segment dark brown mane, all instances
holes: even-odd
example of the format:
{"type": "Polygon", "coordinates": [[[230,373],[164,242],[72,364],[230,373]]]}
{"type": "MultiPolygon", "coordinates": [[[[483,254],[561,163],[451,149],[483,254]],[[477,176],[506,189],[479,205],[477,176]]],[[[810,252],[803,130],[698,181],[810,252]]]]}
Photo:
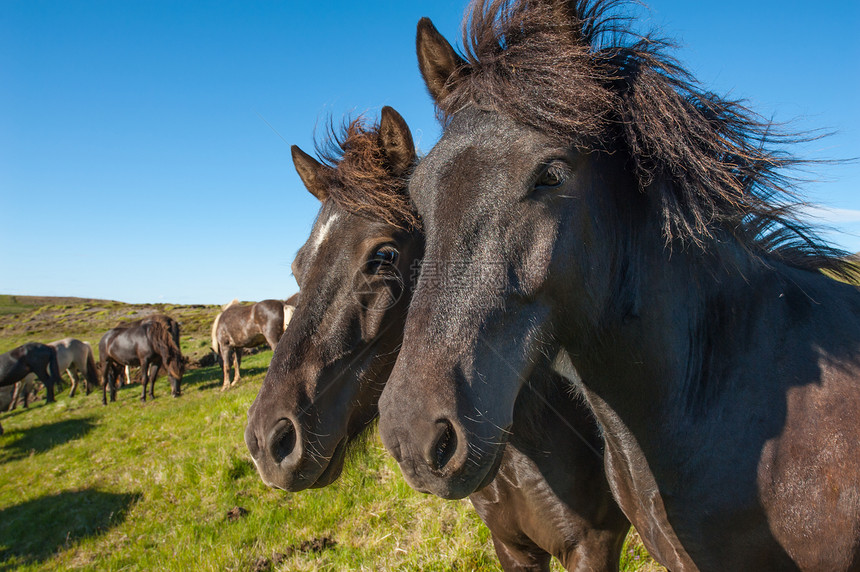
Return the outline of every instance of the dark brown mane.
{"type": "Polygon", "coordinates": [[[150,341],[157,352],[165,358],[165,366],[171,374],[177,373],[181,376],[184,369],[184,361],[180,349],[175,342],[165,321],[161,320],[154,320],[149,323],[150,341]]]}
{"type": "Polygon", "coordinates": [[[754,114],[741,101],[729,100],[702,90],[693,77],[668,52],[672,45],[659,37],[635,34],[622,10],[625,0],[473,0],[464,30],[465,63],[448,81],[448,96],[436,104],[443,124],[464,106],[472,104],[502,112],[516,120],[584,150],[602,149],[627,153],[641,191],[651,196],[660,207],[665,241],[705,248],[721,235],[732,234],[753,253],[807,269],[829,269],[845,276],[854,270],[839,259],[845,254],[827,245],[797,218],[798,196],[786,169],[807,163],[784,151],[786,145],[814,137],[783,133],[770,122],[754,114]]]}
{"type": "Polygon", "coordinates": [[[407,192],[408,176],[396,176],[390,168],[389,162],[382,148],[378,123],[369,126],[367,121],[362,115],[355,119],[345,122],[339,131],[330,124],[327,138],[322,143],[317,142],[316,149],[321,161],[331,169],[326,169],[329,197],[342,207],[356,214],[381,219],[392,225],[409,230],[421,227],[411,204],[407,192]]]}

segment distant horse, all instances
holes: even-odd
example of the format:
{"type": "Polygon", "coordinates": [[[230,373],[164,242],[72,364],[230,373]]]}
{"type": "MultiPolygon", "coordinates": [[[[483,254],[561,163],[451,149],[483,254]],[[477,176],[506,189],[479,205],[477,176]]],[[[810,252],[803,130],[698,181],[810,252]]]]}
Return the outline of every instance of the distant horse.
{"type": "MultiPolygon", "coordinates": [[[[57,360],[60,371],[66,371],[71,381],[70,397],[74,397],[79,381],[77,376],[84,376],[86,393],[88,396],[92,388],[97,387],[99,383],[98,373],[95,363],[92,350],[89,344],[73,338],[66,338],[46,344],[56,349],[57,360]]],[[[23,381],[32,383],[36,376],[32,372],[23,381]]],[[[15,408],[17,399],[18,387],[16,387],[16,393],[13,397],[11,408],[15,408]]]]}
{"type": "Polygon", "coordinates": [[[10,386],[0,387],[0,411],[10,411],[16,408],[17,404],[23,401],[24,407],[28,407],[29,402],[35,397],[38,388],[34,382],[24,382],[23,380],[10,386]]]}
{"type": "MultiPolygon", "coordinates": [[[[328,142],[332,150],[324,165],[293,146],[293,163],[309,191],[323,203],[311,235],[296,257],[292,269],[303,291],[316,293],[298,304],[291,325],[280,340],[269,370],[249,413],[245,439],[261,477],[268,485],[292,491],[325,486],[339,477],[350,445],[373,424],[379,395],[388,378],[403,337],[403,326],[411,295],[412,272],[423,255],[423,235],[406,193],[406,183],[416,157],[409,128],[397,112],[385,106],[378,126],[369,127],[359,118],[328,142]]],[[[562,377],[552,371],[550,360],[545,360],[527,378],[535,390],[524,393],[516,406],[516,417],[497,477],[469,498],[489,530],[504,571],[548,571],[553,555],[569,570],[617,571],[620,549],[630,525],[610,494],[604,471],[598,427],[582,402],[570,396],[562,377]],[[531,418],[551,418],[562,415],[564,421],[539,429],[531,418]]]]}
{"type": "Polygon", "coordinates": [[[261,301],[251,305],[240,306],[237,299],[222,307],[222,311],[216,317],[211,328],[212,350],[222,358],[223,380],[222,391],[238,384],[240,380],[241,348],[253,347],[266,343],[274,350],[292,315],[298,294],[295,294],[285,302],[271,299],[261,301]],[[229,381],[229,370],[232,357],[234,365],[234,377],[232,385],[229,381]]]}
{"type": "MultiPolygon", "coordinates": [[[[119,322],[116,327],[127,327],[140,325],[145,322],[156,321],[160,321],[164,323],[168,329],[177,347],[180,347],[180,326],[178,322],[169,316],[162,314],[154,314],[144,318],[128,322],[119,322]]],[[[123,385],[127,385],[131,384],[130,370],[130,366],[126,365],[124,368],[124,380],[121,376],[118,381],[123,385]]]]}
{"type": "Polygon", "coordinates": [[[161,367],[166,367],[173,396],[178,397],[181,393],[181,379],[184,372],[184,360],[180,349],[164,320],[143,320],[136,324],[126,327],[115,327],[104,334],[99,343],[100,367],[103,378],[103,403],[107,405],[107,391],[110,390],[111,401],[115,401],[116,393],[116,380],[122,376],[122,368],[127,365],[140,366],[143,378],[143,390],[141,400],[146,402],[147,385],[150,384],[150,397],[154,398],[154,384],[161,367]]]}
{"type": "MultiPolygon", "coordinates": [[[[465,497],[491,479],[504,452],[519,395],[534,366],[549,357],[594,412],[604,434],[606,472],[615,497],[654,557],[672,571],[750,570],[857,571],[860,564],[860,291],[821,272],[856,279],[856,271],[795,215],[798,200],[786,168],[799,164],[786,147],[793,140],[737,102],[703,90],[656,37],[643,37],[611,0],[474,0],[465,29],[466,57],[459,55],[426,19],[418,25],[418,64],[444,125],[443,136],[415,169],[408,192],[424,224],[426,245],[422,269],[410,306],[398,359],[379,401],[381,438],[413,488],[449,498],[465,497]],[[452,436],[439,441],[440,427],[452,436]],[[439,268],[451,270],[443,282],[439,268]]],[[[539,426],[558,422],[533,418],[539,426]]]]}
{"type": "MultiPolygon", "coordinates": [[[[54,386],[60,383],[60,377],[56,351],[53,347],[43,344],[34,342],[25,344],[0,355],[0,387],[14,384],[22,380],[30,373],[34,373],[46,387],[47,397],[46,402],[54,402],[54,386]]],[[[2,426],[0,426],[0,434],[2,434],[2,426]]]]}

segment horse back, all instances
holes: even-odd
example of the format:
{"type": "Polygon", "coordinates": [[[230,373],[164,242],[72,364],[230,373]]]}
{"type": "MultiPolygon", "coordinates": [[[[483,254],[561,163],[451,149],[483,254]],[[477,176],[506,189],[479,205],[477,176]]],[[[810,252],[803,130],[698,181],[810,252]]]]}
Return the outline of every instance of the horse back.
{"type": "Polygon", "coordinates": [[[268,299],[259,302],[252,306],[252,318],[263,333],[269,328],[276,330],[283,331],[284,309],[284,301],[268,299]]]}
{"type": "Polygon", "coordinates": [[[40,343],[30,342],[0,355],[0,386],[10,385],[22,380],[28,373],[47,369],[55,353],[52,347],[40,343]]]}

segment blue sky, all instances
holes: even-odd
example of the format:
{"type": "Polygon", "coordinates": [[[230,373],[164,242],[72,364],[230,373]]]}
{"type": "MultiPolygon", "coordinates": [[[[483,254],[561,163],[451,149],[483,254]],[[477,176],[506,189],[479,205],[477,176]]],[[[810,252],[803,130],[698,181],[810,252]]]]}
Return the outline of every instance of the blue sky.
{"type": "MultiPolygon", "coordinates": [[[[130,302],[222,303],[234,299],[284,298],[297,290],[289,265],[310,231],[319,203],[302,187],[290,160],[289,143],[312,152],[314,129],[331,117],[393,106],[405,117],[421,150],[428,151],[441,134],[415,63],[414,36],[417,19],[427,15],[452,42],[458,38],[464,0],[274,2],[75,1],[3,0],[0,9],[0,293],[108,298],[130,302]]],[[[680,42],[679,58],[713,91],[747,99],[758,112],[799,129],[826,128],[837,134],[801,149],[803,155],[821,158],[860,158],[860,50],[855,36],[860,27],[860,4],[854,0],[814,4],[790,1],[699,3],[686,0],[652,0],[643,22],[680,42]]],[[[827,235],[843,248],[860,252],[860,164],[819,168],[817,181],[805,187],[810,200],[830,208],[814,213],[837,231],[827,235]]]]}

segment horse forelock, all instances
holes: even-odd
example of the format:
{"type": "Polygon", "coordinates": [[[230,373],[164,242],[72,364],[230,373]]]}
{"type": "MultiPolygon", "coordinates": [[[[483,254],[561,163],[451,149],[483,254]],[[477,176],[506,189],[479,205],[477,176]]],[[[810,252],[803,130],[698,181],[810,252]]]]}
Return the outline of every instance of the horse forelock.
{"type": "Polygon", "coordinates": [[[791,168],[810,163],[787,152],[786,146],[816,138],[815,134],[789,134],[747,108],[742,101],[727,99],[703,90],[691,74],[669,53],[674,44],[651,33],[637,34],[623,8],[634,3],[626,0],[472,0],[463,29],[464,64],[449,78],[446,95],[436,103],[441,122],[446,125],[458,111],[472,104],[503,113],[562,142],[584,150],[620,151],[628,155],[640,191],[655,197],[654,204],[660,205],[663,239],[705,248],[727,229],[757,255],[772,255],[796,266],[844,271],[851,269],[839,260],[845,253],[826,244],[798,215],[799,195],[791,168]],[[781,229],[764,235],[747,231],[762,226],[781,229]],[[779,236],[779,249],[774,250],[774,236],[779,236]]]}
{"type": "Polygon", "coordinates": [[[317,154],[325,165],[330,168],[324,171],[330,199],[349,212],[381,220],[394,226],[409,230],[420,227],[419,220],[411,205],[407,190],[409,174],[395,174],[392,170],[381,143],[379,123],[370,124],[363,115],[344,123],[338,131],[330,122],[327,136],[321,141],[316,141],[317,154]]]}

